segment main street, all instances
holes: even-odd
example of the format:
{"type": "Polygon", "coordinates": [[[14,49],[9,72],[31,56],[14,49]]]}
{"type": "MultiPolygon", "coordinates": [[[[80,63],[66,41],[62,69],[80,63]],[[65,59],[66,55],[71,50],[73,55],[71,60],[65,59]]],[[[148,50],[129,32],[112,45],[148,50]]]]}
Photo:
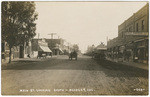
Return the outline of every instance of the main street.
{"type": "Polygon", "coordinates": [[[74,60],[70,61],[67,56],[63,55],[60,55],[60,56],[52,58],[43,59],[39,59],[32,61],[17,61],[7,66],[2,66],[2,79],[1,77],[2,84],[1,82],[2,87],[1,89],[2,95],[125,95],[123,94],[133,95],[148,94],[148,71],[146,70],[121,64],[111,62],[107,61],[103,61],[95,60],[90,57],[86,56],[79,56],[78,61],[74,60]]]}

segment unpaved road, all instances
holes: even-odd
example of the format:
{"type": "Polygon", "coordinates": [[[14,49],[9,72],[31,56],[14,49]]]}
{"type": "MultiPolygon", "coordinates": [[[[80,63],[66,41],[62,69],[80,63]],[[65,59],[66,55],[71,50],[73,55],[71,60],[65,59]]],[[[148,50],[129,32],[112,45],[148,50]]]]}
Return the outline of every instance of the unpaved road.
{"type": "Polygon", "coordinates": [[[58,56],[57,58],[43,59],[40,61],[27,61],[17,62],[11,63],[15,65],[11,65],[2,67],[2,77],[1,82],[2,80],[2,86],[1,91],[2,95],[147,95],[148,93],[148,71],[146,70],[133,67],[120,64],[113,63],[108,61],[100,61],[94,60],[89,57],[85,56],[80,56],[78,60],[76,62],[75,60],[69,61],[67,56],[58,56]]]}

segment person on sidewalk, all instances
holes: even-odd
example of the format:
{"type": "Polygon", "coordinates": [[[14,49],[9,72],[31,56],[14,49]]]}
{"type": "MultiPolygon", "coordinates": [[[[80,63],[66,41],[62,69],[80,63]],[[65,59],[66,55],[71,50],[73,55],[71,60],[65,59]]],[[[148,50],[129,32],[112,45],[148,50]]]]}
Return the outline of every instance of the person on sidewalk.
{"type": "Polygon", "coordinates": [[[27,56],[29,58],[31,58],[29,53],[27,56]]]}

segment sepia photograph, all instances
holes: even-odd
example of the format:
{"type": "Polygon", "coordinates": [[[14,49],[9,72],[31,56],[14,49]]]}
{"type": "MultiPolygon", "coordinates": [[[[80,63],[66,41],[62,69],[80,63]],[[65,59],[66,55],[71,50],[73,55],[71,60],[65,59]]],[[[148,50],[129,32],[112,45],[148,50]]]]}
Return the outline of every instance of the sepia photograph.
{"type": "Polygon", "coordinates": [[[28,1],[7,1],[1,1],[1,95],[5,96],[18,95],[26,96],[27,95],[44,95],[53,96],[57,95],[62,96],[68,95],[79,96],[119,96],[131,95],[134,96],[138,95],[147,96],[149,95],[149,1],[81,1],[28,1]]]}

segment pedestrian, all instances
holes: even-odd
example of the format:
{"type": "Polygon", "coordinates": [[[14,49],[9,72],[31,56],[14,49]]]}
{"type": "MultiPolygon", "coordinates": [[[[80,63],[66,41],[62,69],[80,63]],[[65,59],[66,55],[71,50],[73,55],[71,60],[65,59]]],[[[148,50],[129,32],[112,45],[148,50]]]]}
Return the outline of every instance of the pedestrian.
{"type": "Polygon", "coordinates": [[[28,54],[27,57],[30,58],[30,54],[28,54]]]}

